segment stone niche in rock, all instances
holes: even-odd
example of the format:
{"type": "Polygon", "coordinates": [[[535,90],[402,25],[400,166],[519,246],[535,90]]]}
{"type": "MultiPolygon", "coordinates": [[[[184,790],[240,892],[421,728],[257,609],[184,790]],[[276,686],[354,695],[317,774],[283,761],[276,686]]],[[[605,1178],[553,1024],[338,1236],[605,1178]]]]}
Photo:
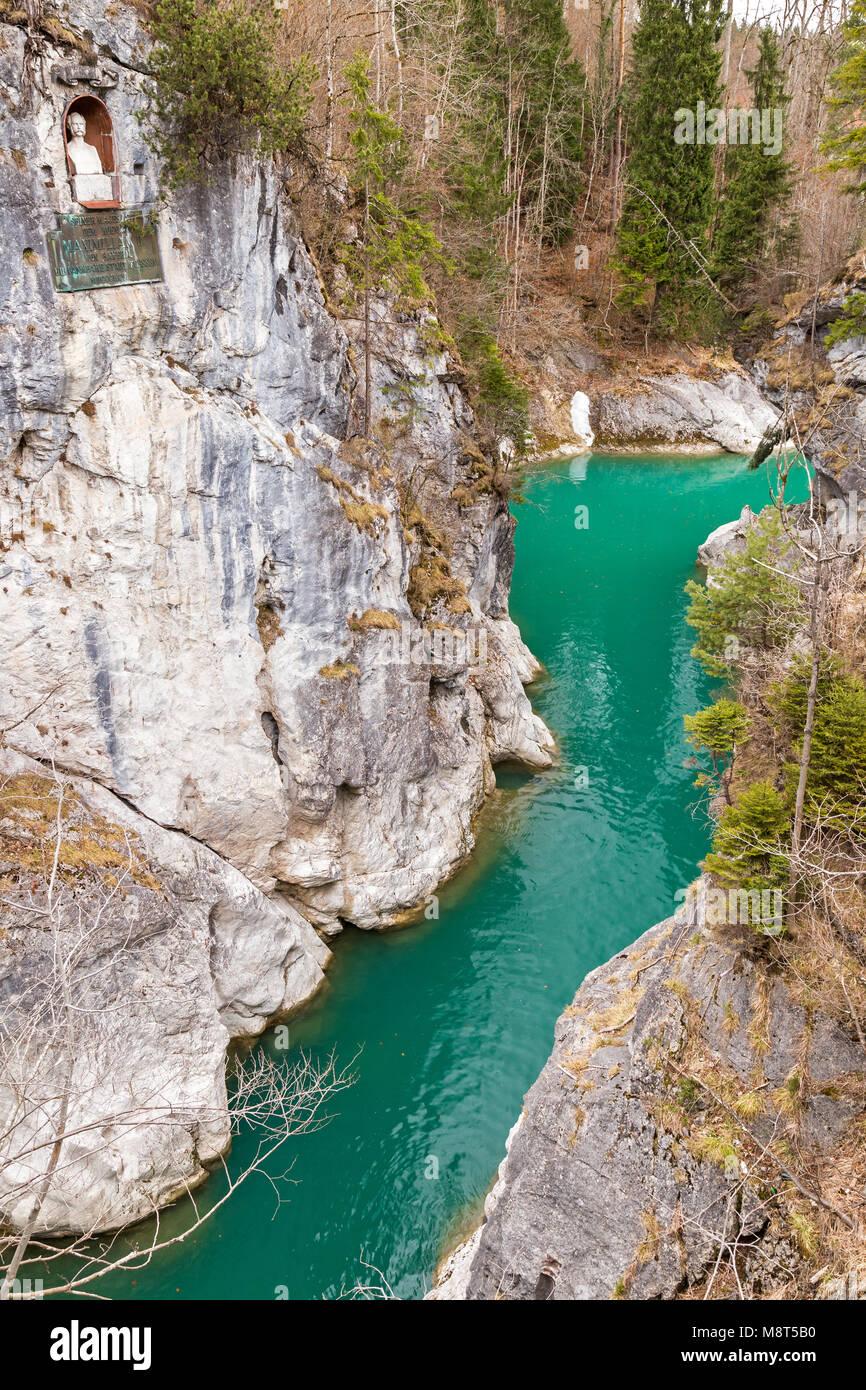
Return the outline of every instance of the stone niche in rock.
{"type": "Polygon", "coordinates": [[[119,186],[113,127],[110,115],[104,102],[97,95],[77,95],[68,104],[63,115],[63,129],[67,164],[74,200],[87,209],[120,207],[119,186]]]}

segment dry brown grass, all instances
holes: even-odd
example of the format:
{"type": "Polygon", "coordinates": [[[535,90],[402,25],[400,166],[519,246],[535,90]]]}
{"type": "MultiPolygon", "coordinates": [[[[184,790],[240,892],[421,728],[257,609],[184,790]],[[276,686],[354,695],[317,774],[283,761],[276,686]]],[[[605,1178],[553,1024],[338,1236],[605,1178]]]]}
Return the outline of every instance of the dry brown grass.
{"type": "Polygon", "coordinates": [[[450,564],[443,556],[428,553],[410,568],[407,596],[410,607],[416,616],[425,617],[441,603],[454,615],[471,612],[471,607],[467,599],[465,586],[459,579],[451,575],[450,564]]]}
{"type": "Polygon", "coordinates": [[[269,651],[279,637],[284,633],[279,614],[275,607],[268,603],[262,603],[256,606],[256,625],[259,636],[265,651],[269,651]]]}
{"type": "Polygon", "coordinates": [[[360,670],[354,663],[338,660],[319,669],[319,675],[330,680],[343,681],[353,676],[360,677],[360,670]]]}
{"type": "Polygon", "coordinates": [[[358,617],[353,614],[347,618],[347,624],[351,631],[363,631],[375,629],[390,630],[399,630],[400,622],[395,614],[381,609],[367,609],[358,617]]]}
{"type": "Polygon", "coordinates": [[[376,535],[378,521],[387,522],[391,515],[386,508],[365,499],[348,480],[341,478],[325,465],[318,465],[316,471],[321,480],[337,489],[340,505],[348,520],[360,530],[376,535]]]}
{"type": "Polygon", "coordinates": [[[59,784],[49,777],[38,774],[22,774],[11,778],[0,786],[0,872],[9,888],[30,879],[29,887],[33,889],[50,877],[55,853],[59,804],[61,832],[57,874],[59,881],[72,885],[95,872],[101,880],[112,886],[125,876],[156,893],[161,890],[138,846],[138,837],[84,806],[75,792],[65,787],[61,803],[59,784]]]}

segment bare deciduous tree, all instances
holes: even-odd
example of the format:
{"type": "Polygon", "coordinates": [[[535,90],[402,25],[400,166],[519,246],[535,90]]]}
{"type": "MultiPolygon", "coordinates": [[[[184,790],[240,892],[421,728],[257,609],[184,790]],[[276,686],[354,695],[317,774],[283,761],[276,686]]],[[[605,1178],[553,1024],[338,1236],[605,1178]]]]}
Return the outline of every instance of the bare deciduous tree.
{"type": "Polygon", "coordinates": [[[97,1021],[108,1009],[123,1010],[129,1001],[113,997],[117,966],[132,946],[132,927],[124,913],[124,895],[144,866],[132,836],[112,826],[110,863],[98,865],[105,844],[86,841],[72,813],[75,798],[56,769],[43,779],[5,778],[0,785],[1,864],[0,945],[13,947],[0,974],[0,1299],[35,1298],[58,1294],[100,1297],[99,1281],[112,1272],[142,1268],[157,1254],[199,1230],[256,1172],[278,1187],[270,1162],[290,1138],[312,1132],[328,1121],[328,1101],[354,1080],[350,1068],[339,1067],[333,1054],[320,1063],[303,1054],[279,1061],[259,1047],[235,1062],[226,1107],[177,1102],[172,1077],[155,1080],[151,1090],[127,1096],[112,1080],[113,1058],[101,1047],[97,1021]],[[154,1202],[147,1234],[133,1236],[113,1219],[107,1236],[97,1218],[82,1220],[73,1203],[76,1184],[87,1184],[87,1169],[120,1133],[126,1142],[158,1132],[159,1144],[170,1157],[174,1143],[187,1141],[190,1133],[256,1136],[254,1153],[237,1168],[222,1151],[214,1160],[226,1179],[219,1194],[208,1182],[199,1194],[190,1187],[181,1230],[163,1234],[163,1220],[154,1202]],[[11,805],[24,812],[16,821],[3,820],[11,805]]]}

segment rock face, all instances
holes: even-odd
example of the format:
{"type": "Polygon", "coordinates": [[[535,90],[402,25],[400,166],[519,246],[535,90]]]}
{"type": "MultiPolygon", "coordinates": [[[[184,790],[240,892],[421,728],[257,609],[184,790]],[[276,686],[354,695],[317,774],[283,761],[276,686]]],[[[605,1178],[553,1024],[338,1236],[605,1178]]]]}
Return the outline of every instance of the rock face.
{"type": "Polygon", "coordinates": [[[750,454],[756,447],[765,431],[777,418],[777,413],[761,396],[750,380],[743,374],[734,371],[720,374],[716,380],[702,380],[678,373],[663,377],[637,377],[633,387],[626,391],[611,390],[599,395],[594,408],[594,425],[597,445],[628,448],[655,447],[719,448],[733,453],[750,454]]]}
{"type": "Polygon", "coordinates": [[[861,1047],[829,1016],[808,1012],[739,929],[708,925],[704,884],[677,916],[645,933],[632,947],[589,975],[556,1026],[554,1052],[529,1094],[487,1203],[483,1225],[443,1268],[434,1298],[495,1299],[668,1299],[708,1279],[724,1242],[740,1242],[747,1297],[797,1285],[799,1258],[796,1241],[781,1205],[766,1195],[759,1149],[784,1139],[801,1172],[840,1152],[863,1116],[861,1047]],[[732,1123],[715,1105],[712,1094],[755,1098],[732,1123]],[[808,1077],[808,1090],[795,1116],[784,1100],[792,1078],[808,1077]]]}
{"type": "MultiPolygon", "coordinates": [[[[866,488],[866,339],[857,336],[826,347],[829,329],[842,314],[851,295],[866,292],[866,273],[862,252],[854,256],[836,280],[802,296],[785,320],[779,324],[774,338],[758,351],[752,365],[753,375],[764,396],[785,418],[785,437],[798,443],[817,472],[818,491],[825,500],[855,497],[855,512],[866,488]],[[816,328],[814,346],[812,342],[813,314],[816,328]]],[[[783,431],[779,428],[767,437],[766,446],[778,443],[783,431]]]]}
{"type": "MultiPolygon", "coordinates": [[[[147,1203],[188,1182],[226,1138],[222,1067],[227,1036],[250,1036],[305,998],[319,983],[323,961],[293,906],[324,933],[401,922],[473,848],[473,821],[501,759],[548,767],[554,743],[523,691],[539,670],[507,614],[515,528],[493,467],[472,440],[473,418],[429,317],[376,305],[373,418],[377,442],[360,440],[351,338],[324,294],[285,186],[286,170],[239,161],[213,171],[212,182],[157,202],[161,175],[138,124],[147,41],[135,8],[73,0],[64,42],[20,22],[0,23],[2,295],[0,351],[0,727],[6,747],[135,807],[143,825],[182,833],[152,850],[159,865],[191,853],[235,881],[231,893],[179,895],[173,930],[202,947],[186,964],[173,946],[164,964],[168,984],[182,970],[191,1031],[206,1029],[204,1042],[180,1042],[179,1065],[213,1121],[202,1145],[143,1145],[147,1203]],[[122,202],[155,214],[165,282],[61,294],[52,283],[45,240],[59,213],[76,212],[63,148],[62,115],[70,98],[98,89],[111,114],[122,202]]],[[[136,1210],[135,1179],[97,1178],[85,1163],[79,1186],[68,1195],[69,1222],[136,1210]]],[[[151,1029],[154,1055],[160,1034],[175,1036],[171,1019],[151,1029]]],[[[127,1153],[116,1172],[136,1172],[127,1153]]]]}
{"type": "Polygon", "coordinates": [[[321,986],[329,953],[309,923],[287,902],[268,899],[237,870],[194,840],[151,823],[104,788],[80,778],[57,780],[41,764],[8,751],[0,754],[0,897],[4,902],[0,944],[0,1136],[0,1225],[21,1226],[33,1197],[32,1178],[45,1170],[57,1124],[57,1097],[68,1093],[67,1139],[37,1227],[54,1233],[115,1227],[140,1219],[206,1177],[206,1168],[230,1143],[225,1076],[228,1041],[254,1037],[271,1021],[292,1012],[321,986]],[[48,893],[57,842],[58,803],[61,831],[57,870],[48,893]]]}
{"type": "Polygon", "coordinates": [[[747,504],[738,519],[721,525],[712,532],[702,544],[698,546],[697,555],[698,564],[705,568],[718,564],[726,555],[744,551],[747,534],[757,519],[756,515],[747,504]]]}
{"type": "Polygon", "coordinates": [[[711,368],[703,380],[683,370],[640,370],[628,362],[610,361],[587,343],[585,324],[562,325],[562,336],[539,344],[528,343],[521,358],[521,370],[531,390],[530,415],[538,455],[580,453],[594,443],[596,449],[635,450],[726,451],[750,455],[780,414],[776,402],[769,403],[745,371],[711,368]]]}
{"type": "MultiPolygon", "coordinates": [[[[212,186],[174,198],[159,215],[165,283],[59,296],[52,287],[42,238],[57,211],[72,208],[60,137],[62,107],[71,92],[51,77],[65,55],[43,46],[44,91],[18,92],[4,138],[22,154],[3,168],[7,314],[4,437],[0,726],[15,723],[15,747],[111,786],[151,818],[208,843],[266,891],[284,884],[325,927],[346,919],[366,927],[395,919],[453,869],[472,846],[471,820],[490,782],[491,758],[516,757],[540,767],[550,762],[551,738],[530,711],[520,683],[532,666],[507,618],[512,522],[498,494],[468,490],[464,513],[449,498],[456,486],[473,482],[472,418],[439,353],[423,353],[418,321],[407,320],[394,350],[405,376],[419,362],[418,425],[390,450],[346,446],[354,382],[347,336],[330,312],[274,170],[242,167],[218,172],[212,186]],[[435,503],[452,515],[450,592],[411,607],[410,581],[424,549],[406,518],[399,468],[429,463],[425,517],[435,503]],[[422,618],[486,635],[485,663],[392,660],[390,625],[419,629],[422,618]]],[[[109,99],[121,169],[142,168],[129,195],[148,201],[159,177],[133,117],[141,102],[139,73],[124,67],[130,45],[105,35],[118,79],[109,99]]],[[[5,78],[10,91],[24,64],[24,30],[4,25],[5,78]]],[[[378,388],[389,363],[376,361],[378,388]]]]}

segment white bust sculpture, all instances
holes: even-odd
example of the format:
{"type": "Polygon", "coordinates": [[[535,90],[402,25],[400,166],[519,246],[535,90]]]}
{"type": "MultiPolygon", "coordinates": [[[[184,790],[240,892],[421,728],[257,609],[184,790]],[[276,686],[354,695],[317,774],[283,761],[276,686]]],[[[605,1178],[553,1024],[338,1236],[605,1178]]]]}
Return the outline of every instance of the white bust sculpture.
{"type": "Polygon", "coordinates": [[[67,123],[67,150],[75,175],[73,182],[75,199],[79,202],[112,201],[114,194],[112,179],[103,170],[98,150],[86,140],[86,120],[80,112],[72,112],[67,123]]]}

